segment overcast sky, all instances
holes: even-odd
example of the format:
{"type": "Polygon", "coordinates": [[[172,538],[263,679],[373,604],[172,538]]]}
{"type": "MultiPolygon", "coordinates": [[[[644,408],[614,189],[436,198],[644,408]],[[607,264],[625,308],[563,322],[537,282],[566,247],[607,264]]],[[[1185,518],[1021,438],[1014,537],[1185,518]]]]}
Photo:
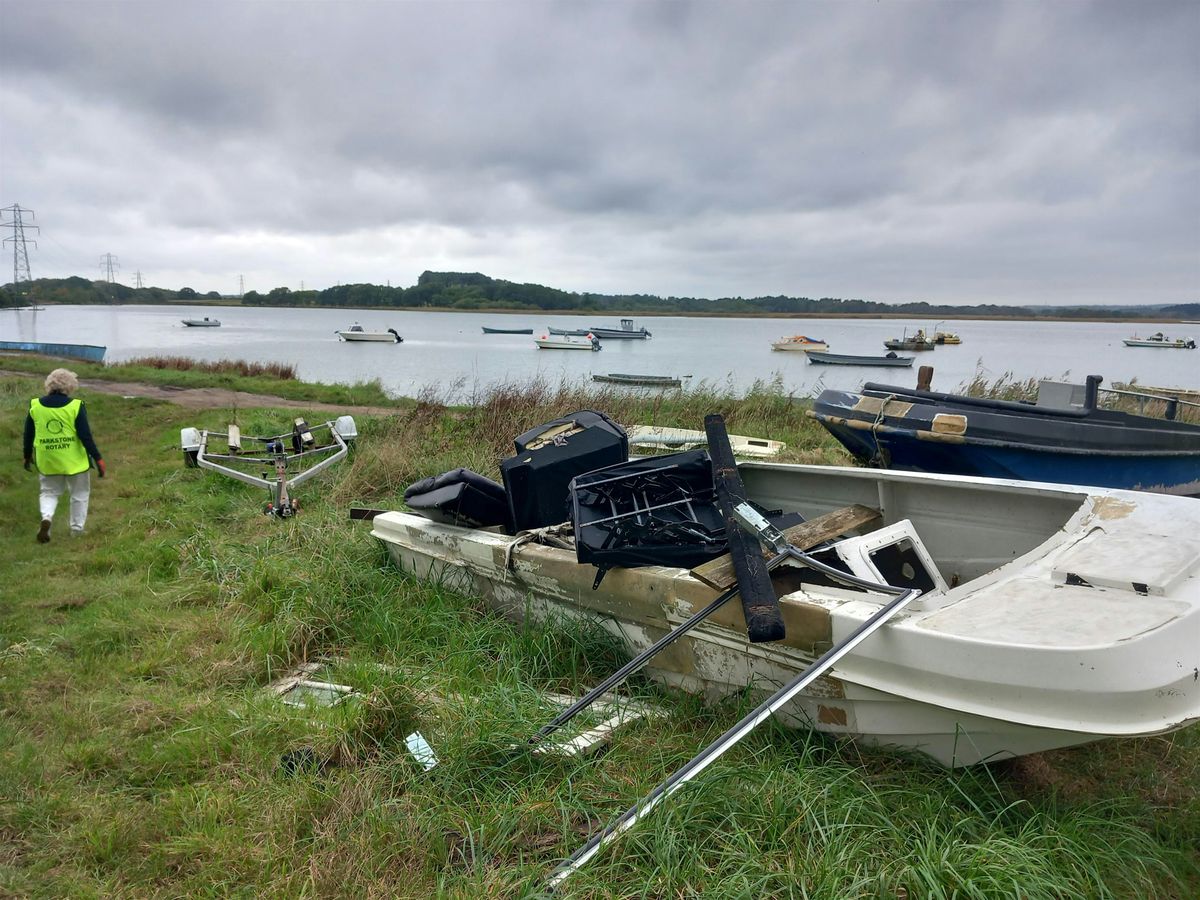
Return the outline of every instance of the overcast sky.
{"type": "MultiPolygon", "coordinates": [[[[40,230],[28,252],[33,277],[100,276],[104,253],[118,258],[120,281],[236,294],[243,275],[246,290],[372,282],[408,286],[426,269],[470,271],[573,290],[709,297],[774,295],[1014,304],[1195,302],[1200,299],[1200,1],[1138,0],[1123,2],[526,2],[73,2],[0,0],[0,205],[34,209],[40,230]]],[[[0,259],[0,284],[12,279],[12,242],[0,259]]]]}

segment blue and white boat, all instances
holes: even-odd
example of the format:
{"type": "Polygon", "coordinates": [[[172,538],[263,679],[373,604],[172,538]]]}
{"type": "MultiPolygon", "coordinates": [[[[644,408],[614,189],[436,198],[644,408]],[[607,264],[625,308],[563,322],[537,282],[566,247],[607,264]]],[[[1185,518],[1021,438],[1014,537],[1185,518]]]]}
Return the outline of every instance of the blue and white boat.
{"type": "Polygon", "coordinates": [[[1089,376],[1085,386],[1042,382],[1037,403],[1000,401],[869,383],[858,393],[836,390],[822,391],[810,413],[857,458],[879,468],[1137,490],[1200,497],[1200,426],[1175,420],[1180,406],[1197,406],[1178,399],[1166,400],[1166,419],[1103,409],[1098,402],[1100,376],[1089,376]]]}

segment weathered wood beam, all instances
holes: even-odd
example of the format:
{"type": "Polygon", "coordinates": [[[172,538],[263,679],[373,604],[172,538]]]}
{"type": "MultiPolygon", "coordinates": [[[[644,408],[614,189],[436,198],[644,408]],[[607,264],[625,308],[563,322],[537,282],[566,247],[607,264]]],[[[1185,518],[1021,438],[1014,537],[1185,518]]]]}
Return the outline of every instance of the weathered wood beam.
{"type": "MultiPolygon", "coordinates": [[[[786,529],[782,532],[790,543],[802,550],[806,550],[858,528],[871,523],[882,516],[879,510],[856,504],[830,512],[786,529]]],[[[726,554],[691,570],[692,576],[719,591],[726,590],[737,581],[732,555],[726,554]]],[[[770,550],[763,550],[764,559],[770,556],[770,550]]]]}

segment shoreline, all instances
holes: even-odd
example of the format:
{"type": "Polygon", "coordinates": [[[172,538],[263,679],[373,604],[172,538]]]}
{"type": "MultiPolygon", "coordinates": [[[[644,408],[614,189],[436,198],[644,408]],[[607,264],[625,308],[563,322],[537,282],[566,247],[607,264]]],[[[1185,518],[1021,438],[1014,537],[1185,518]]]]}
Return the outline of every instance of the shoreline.
{"type": "MultiPolygon", "coordinates": [[[[368,307],[332,306],[313,304],[294,305],[244,304],[235,299],[224,298],[220,300],[194,301],[165,301],[153,304],[143,303],[81,304],[44,302],[42,307],[151,306],[178,307],[182,309],[201,307],[292,310],[297,309],[344,310],[356,312],[431,312],[483,316],[494,315],[586,318],[591,317],[733,319],[828,320],[869,320],[896,321],[900,320],[977,321],[1131,323],[1149,323],[1179,325],[1195,325],[1191,319],[1145,315],[1099,315],[1077,316],[1050,315],[1026,316],[991,313],[984,314],[851,313],[798,313],[756,312],[750,313],[613,310],[597,311],[496,308],[465,309],[453,307],[372,306],[368,307]]],[[[17,308],[12,311],[33,311],[17,308]]]]}

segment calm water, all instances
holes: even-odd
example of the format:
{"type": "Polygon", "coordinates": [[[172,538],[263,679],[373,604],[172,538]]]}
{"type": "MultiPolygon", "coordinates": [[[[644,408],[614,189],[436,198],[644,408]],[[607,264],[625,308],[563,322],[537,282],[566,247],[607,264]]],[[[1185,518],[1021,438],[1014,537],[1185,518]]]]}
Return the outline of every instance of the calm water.
{"type": "Polygon", "coordinates": [[[1200,351],[1126,348],[1121,338],[1154,333],[1200,338],[1200,325],[981,321],[734,319],[666,317],[637,320],[654,334],[649,341],[608,341],[601,352],[538,350],[529,335],[482,335],[481,325],[509,328],[619,326],[612,317],[352,310],[131,306],[62,306],[38,312],[0,310],[0,339],[105,344],[109,363],[150,355],[182,355],[201,360],[237,359],[295,364],[302,379],[335,384],[378,378],[390,393],[411,396],[430,386],[459,400],[500,381],[524,381],[534,377],[590,381],[590,374],[623,373],[692,376],[684,384],[706,381],[744,390],[756,381],[780,376],[788,390],[805,395],[826,387],[858,388],[865,381],[912,385],[921,364],[935,366],[934,389],[953,391],[980,371],[991,380],[1009,371],[1015,378],[1104,375],[1105,384],[1137,378],[1144,385],[1200,387],[1200,351]],[[833,352],[882,356],[884,339],[901,335],[907,323],[910,332],[917,327],[956,331],[964,343],[917,354],[913,369],[831,367],[810,364],[803,353],[771,351],[770,341],[799,332],[828,341],[833,352]],[[334,334],[357,320],[369,330],[396,329],[405,339],[403,344],[344,343],[334,334]],[[219,317],[221,328],[184,328],[181,317],[219,317]]]}

